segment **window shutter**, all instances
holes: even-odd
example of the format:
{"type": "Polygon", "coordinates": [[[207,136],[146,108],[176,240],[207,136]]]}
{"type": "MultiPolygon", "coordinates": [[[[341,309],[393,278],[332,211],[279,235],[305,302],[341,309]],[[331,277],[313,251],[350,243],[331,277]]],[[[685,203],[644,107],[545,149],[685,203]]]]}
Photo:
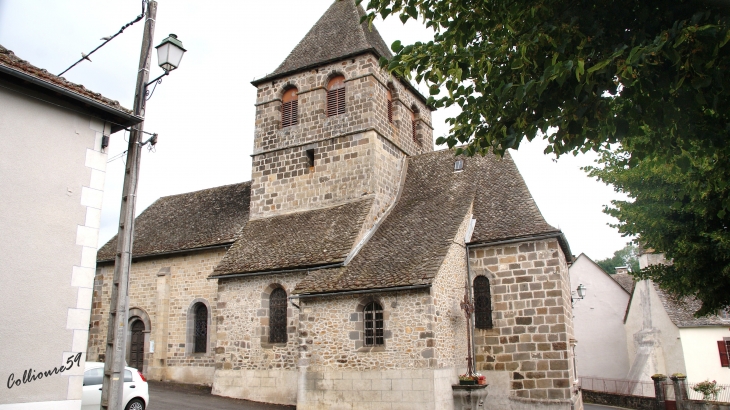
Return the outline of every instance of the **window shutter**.
{"type": "Polygon", "coordinates": [[[417,129],[417,122],[416,120],[412,120],[412,138],[414,142],[419,143],[417,136],[416,127],[417,129]]]}
{"type": "Polygon", "coordinates": [[[282,106],[282,122],[281,127],[283,128],[298,124],[298,100],[295,100],[284,103],[282,106]]]}
{"type": "Polygon", "coordinates": [[[391,100],[388,100],[387,103],[387,110],[388,120],[391,124],[393,121],[393,105],[391,100]]]}
{"type": "Polygon", "coordinates": [[[730,359],[728,351],[728,344],[726,341],[722,340],[717,342],[720,356],[721,367],[730,367],[730,359]]]}
{"type": "Polygon", "coordinates": [[[342,88],[334,89],[327,91],[327,116],[333,116],[345,113],[345,89],[343,86],[342,88]]]}

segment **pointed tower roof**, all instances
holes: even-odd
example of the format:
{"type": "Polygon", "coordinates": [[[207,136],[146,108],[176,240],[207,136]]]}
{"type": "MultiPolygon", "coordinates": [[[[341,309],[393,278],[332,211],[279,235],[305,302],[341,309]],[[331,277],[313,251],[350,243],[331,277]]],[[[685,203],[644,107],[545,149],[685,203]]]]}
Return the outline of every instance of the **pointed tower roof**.
{"type": "Polygon", "coordinates": [[[336,0],[299,43],[284,61],[273,73],[252,82],[255,86],[264,82],[288,75],[292,73],[369,52],[373,52],[376,56],[391,58],[392,54],[384,41],[374,26],[369,27],[367,22],[360,23],[360,18],[366,14],[361,6],[356,5],[354,0],[336,0]]]}

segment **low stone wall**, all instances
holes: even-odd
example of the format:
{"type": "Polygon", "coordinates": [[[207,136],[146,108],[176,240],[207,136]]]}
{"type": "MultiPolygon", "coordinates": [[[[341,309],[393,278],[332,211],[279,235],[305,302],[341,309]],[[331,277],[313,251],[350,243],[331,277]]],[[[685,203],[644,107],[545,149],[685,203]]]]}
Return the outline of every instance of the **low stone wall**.
{"type": "Polygon", "coordinates": [[[613,406],[639,410],[655,410],[656,400],[652,397],[646,397],[594,391],[582,389],[583,402],[590,404],[597,404],[613,406]]]}
{"type": "Polygon", "coordinates": [[[707,402],[695,400],[683,401],[681,409],[684,410],[730,410],[730,403],[711,402],[707,402]]]}
{"type": "Polygon", "coordinates": [[[294,370],[281,369],[259,370],[225,370],[217,369],[215,375],[215,381],[211,394],[273,404],[297,405],[297,388],[298,372],[294,370]]]}

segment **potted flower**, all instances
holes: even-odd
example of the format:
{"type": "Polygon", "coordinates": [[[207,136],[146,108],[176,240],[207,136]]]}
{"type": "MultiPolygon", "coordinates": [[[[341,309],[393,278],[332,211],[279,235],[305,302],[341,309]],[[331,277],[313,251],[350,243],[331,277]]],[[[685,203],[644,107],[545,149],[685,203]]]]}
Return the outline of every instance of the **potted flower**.
{"type": "Polygon", "coordinates": [[[486,385],[486,377],[483,375],[479,373],[477,373],[477,384],[482,385],[486,385]]]}
{"type": "Polygon", "coordinates": [[[711,383],[708,379],[704,381],[696,384],[693,388],[693,390],[702,394],[705,401],[709,401],[713,399],[717,400],[718,393],[724,388],[716,385],[718,384],[714,379],[711,383]]]}
{"type": "Polygon", "coordinates": [[[476,384],[478,380],[477,376],[474,376],[466,374],[461,374],[463,375],[459,375],[459,384],[462,385],[474,385],[476,384]]]}

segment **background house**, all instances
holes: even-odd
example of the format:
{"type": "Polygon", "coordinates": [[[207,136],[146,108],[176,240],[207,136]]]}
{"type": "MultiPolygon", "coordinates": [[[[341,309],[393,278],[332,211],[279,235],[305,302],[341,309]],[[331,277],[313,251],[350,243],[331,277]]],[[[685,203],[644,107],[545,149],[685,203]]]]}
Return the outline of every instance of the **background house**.
{"type": "Polygon", "coordinates": [[[62,410],[79,408],[96,258],[97,240],[107,157],[102,147],[103,139],[113,133],[141,121],[117,103],[36,67],[18,58],[10,51],[0,46],[0,199],[0,310],[6,313],[0,319],[0,344],[4,353],[0,356],[0,377],[7,385],[0,397],[0,409],[37,409],[62,410]]]}
{"type": "Polygon", "coordinates": [[[577,340],[576,352],[577,370],[579,377],[622,379],[628,374],[630,364],[627,349],[627,338],[623,322],[633,285],[633,278],[625,273],[609,275],[587,256],[581,253],[570,267],[571,290],[583,283],[587,290],[584,299],[575,299],[573,305],[575,336],[577,340]]]}

